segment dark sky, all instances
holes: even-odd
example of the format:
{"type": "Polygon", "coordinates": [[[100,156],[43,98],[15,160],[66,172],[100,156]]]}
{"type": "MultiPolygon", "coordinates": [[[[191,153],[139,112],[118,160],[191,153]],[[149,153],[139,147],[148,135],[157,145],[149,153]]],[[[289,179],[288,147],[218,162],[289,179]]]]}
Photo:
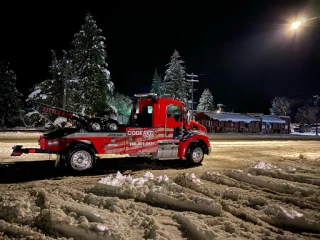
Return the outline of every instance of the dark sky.
{"type": "Polygon", "coordinates": [[[116,6],[106,1],[92,2],[88,4],[63,4],[55,2],[39,4],[14,4],[0,7],[0,27],[1,31],[0,60],[7,59],[18,76],[18,89],[27,96],[32,85],[48,78],[48,67],[51,61],[51,49],[61,54],[62,50],[70,49],[74,34],[79,31],[87,12],[91,13],[106,40],[107,61],[116,90],[127,95],[149,91],[155,68],[163,76],[173,51],[178,50],[188,73],[200,74],[199,81],[196,85],[195,100],[199,98],[202,91],[206,88],[210,89],[215,99],[215,104],[220,103],[233,107],[237,112],[261,112],[268,114],[272,98],[276,96],[285,96],[291,99],[305,99],[320,93],[320,19],[308,21],[297,33],[291,34],[287,31],[289,24],[300,16],[308,18],[320,15],[320,2],[315,1],[273,0],[259,1],[212,1],[208,4],[191,2],[192,4],[175,4],[171,2],[160,2],[152,1],[152,4],[129,4],[121,3],[116,6]]]}

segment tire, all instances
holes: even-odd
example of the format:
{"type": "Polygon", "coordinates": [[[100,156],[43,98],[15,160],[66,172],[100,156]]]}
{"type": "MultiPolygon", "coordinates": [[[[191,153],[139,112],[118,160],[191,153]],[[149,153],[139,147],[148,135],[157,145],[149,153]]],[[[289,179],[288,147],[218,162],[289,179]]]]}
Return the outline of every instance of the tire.
{"type": "Polygon", "coordinates": [[[90,129],[89,127],[90,131],[96,132],[99,132],[103,129],[102,124],[98,121],[92,121],[90,124],[90,129]]]}
{"type": "Polygon", "coordinates": [[[117,121],[113,120],[108,120],[106,124],[106,131],[109,132],[117,132],[119,129],[119,123],[117,121]]]}
{"type": "Polygon", "coordinates": [[[195,165],[200,165],[202,162],[204,158],[204,151],[202,147],[198,144],[193,144],[191,143],[187,150],[186,154],[185,158],[186,156],[187,161],[195,165]]]}
{"type": "Polygon", "coordinates": [[[92,168],[94,166],[95,162],[95,155],[92,149],[88,145],[82,144],[76,144],[68,153],[65,158],[67,165],[70,169],[78,172],[82,172],[92,168]]]}

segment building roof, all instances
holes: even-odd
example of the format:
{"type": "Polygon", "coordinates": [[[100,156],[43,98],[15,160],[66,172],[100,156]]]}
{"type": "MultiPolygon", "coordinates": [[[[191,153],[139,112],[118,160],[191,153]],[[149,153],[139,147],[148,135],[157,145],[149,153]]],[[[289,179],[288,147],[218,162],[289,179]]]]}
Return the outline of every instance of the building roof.
{"type": "MultiPolygon", "coordinates": [[[[211,118],[215,120],[223,121],[227,121],[240,122],[240,121],[244,122],[249,123],[253,121],[261,121],[261,117],[257,117],[261,114],[250,114],[249,112],[247,116],[246,114],[236,113],[222,112],[218,113],[211,111],[194,111],[194,113],[200,113],[200,112],[211,118]],[[253,117],[249,116],[248,115],[253,115],[251,116],[253,117]]],[[[262,122],[275,123],[286,123],[286,121],[282,119],[279,118],[279,116],[269,115],[263,115],[262,113],[262,122]]],[[[285,116],[280,116],[283,117],[285,116]]]]}
{"type": "Polygon", "coordinates": [[[259,121],[258,119],[244,115],[245,114],[233,113],[229,113],[221,112],[223,113],[207,112],[203,112],[204,114],[213,119],[221,121],[227,121],[240,122],[240,121],[244,122],[249,123],[253,121],[259,121]]]}
{"type": "Polygon", "coordinates": [[[271,116],[269,115],[267,116],[262,116],[262,120],[263,122],[276,123],[286,123],[286,121],[275,116],[271,116]]]}

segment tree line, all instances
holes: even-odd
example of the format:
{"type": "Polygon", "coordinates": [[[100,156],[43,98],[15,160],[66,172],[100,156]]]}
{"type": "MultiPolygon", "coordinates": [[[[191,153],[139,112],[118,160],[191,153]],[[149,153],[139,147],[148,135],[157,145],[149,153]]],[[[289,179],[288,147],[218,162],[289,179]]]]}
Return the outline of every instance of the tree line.
{"type": "MultiPolygon", "coordinates": [[[[130,116],[131,98],[121,93],[115,89],[106,60],[107,56],[105,41],[106,40],[92,15],[89,12],[84,19],[84,23],[74,37],[71,50],[64,50],[59,54],[51,50],[52,58],[49,68],[49,79],[43,81],[32,86],[30,93],[23,102],[22,95],[17,89],[16,83],[17,78],[13,70],[11,70],[8,62],[4,61],[0,63],[0,125],[21,125],[22,118],[24,105],[32,101],[36,101],[75,112],[81,113],[86,115],[101,116],[107,111],[115,111],[120,115],[130,116]]],[[[165,74],[163,78],[156,69],[152,79],[150,92],[155,93],[159,96],[165,96],[181,100],[185,105],[188,110],[190,107],[191,91],[191,84],[186,78],[186,69],[178,51],[174,50],[169,62],[166,66],[165,74]]],[[[316,108],[307,102],[299,108],[294,120],[301,123],[312,123],[314,119],[316,108]]],[[[277,115],[290,115],[290,105],[288,101],[285,97],[275,97],[271,103],[270,113],[277,115]]],[[[209,88],[203,90],[197,108],[200,111],[215,111],[214,98],[209,88]]]]}

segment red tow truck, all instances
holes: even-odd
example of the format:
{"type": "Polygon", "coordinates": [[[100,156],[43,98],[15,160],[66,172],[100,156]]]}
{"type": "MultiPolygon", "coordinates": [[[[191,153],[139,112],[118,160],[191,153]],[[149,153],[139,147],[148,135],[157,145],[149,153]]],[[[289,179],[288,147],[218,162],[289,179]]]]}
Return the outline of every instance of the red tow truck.
{"type": "Polygon", "coordinates": [[[60,109],[51,113],[58,113],[71,119],[80,120],[80,126],[74,127],[68,127],[55,130],[40,136],[38,142],[41,148],[25,148],[21,145],[14,145],[11,156],[19,156],[23,154],[40,153],[57,154],[56,166],[63,164],[76,171],[84,171],[94,167],[98,154],[128,154],[133,157],[147,157],[160,160],[177,159],[186,160],[193,164],[198,165],[203,161],[205,154],[209,155],[211,151],[211,147],[206,128],[202,125],[192,120],[188,121],[185,116],[184,106],[181,101],[163,97],[158,97],[154,94],[135,94],[135,100],[132,105],[131,114],[128,124],[123,124],[113,123],[116,127],[117,131],[110,131],[110,128],[106,128],[102,125],[97,127],[98,120],[92,121],[88,118],[82,119],[69,112],[60,109]],[[91,127],[94,121],[95,127],[91,127]]]}

